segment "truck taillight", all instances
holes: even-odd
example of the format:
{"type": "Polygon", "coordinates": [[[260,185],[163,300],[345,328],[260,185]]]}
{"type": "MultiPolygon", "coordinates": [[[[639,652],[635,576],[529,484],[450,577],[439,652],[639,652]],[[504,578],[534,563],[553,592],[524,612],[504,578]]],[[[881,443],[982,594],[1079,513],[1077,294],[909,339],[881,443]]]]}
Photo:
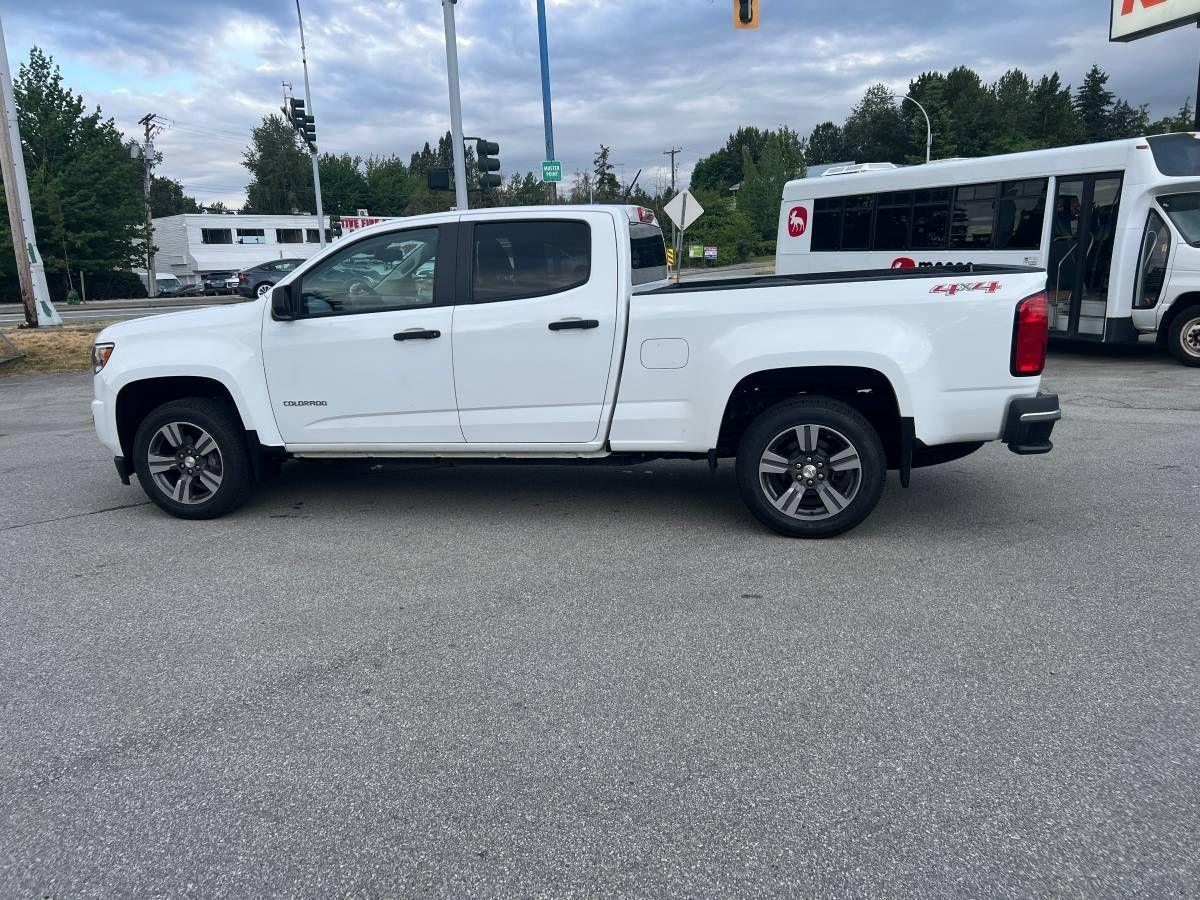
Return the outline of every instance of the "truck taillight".
{"type": "Polygon", "coordinates": [[[1027,297],[1018,304],[1015,316],[1013,346],[1011,362],[1011,375],[1023,377],[1040,375],[1044,371],[1049,330],[1049,305],[1046,293],[1042,292],[1027,297]]]}
{"type": "Polygon", "coordinates": [[[655,215],[652,209],[638,206],[637,211],[639,222],[643,224],[655,224],[655,215]]]}

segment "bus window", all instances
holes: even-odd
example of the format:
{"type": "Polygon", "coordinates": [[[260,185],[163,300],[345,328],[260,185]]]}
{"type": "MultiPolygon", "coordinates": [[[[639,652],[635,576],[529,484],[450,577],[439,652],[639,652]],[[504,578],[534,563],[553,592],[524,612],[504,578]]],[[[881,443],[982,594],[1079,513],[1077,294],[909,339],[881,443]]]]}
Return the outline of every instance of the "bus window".
{"type": "Polygon", "coordinates": [[[1171,242],[1170,232],[1165,222],[1153,209],[1149,214],[1145,230],[1142,237],[1137,279],[1133,307],[1139,309],[1152,309],[1158,304],[1166,278],[1167,265],[1171,242]]]}
{"type": "Polygon", "coordinates": [[[862,195],[845,198],[844,204],[841,251],[865,251],[870,248],[873,199],[872,195],[862,195]]]}
{"type": "Polygon", "coordinates": [[[914,206],[911,250],[926,250],[943,249],[947,248],[950,198],[950,189],[917,190],[914,195],[914,206]]]}
{"type": "Polygon", "coordinates": [[[1200,194],[1193,193],[1159,197],[1158,201],[1182,235],[1184,240],[1193,246],[1200,246],[1200,194]]]}
{"type": "Polygon", "coordinates": [[[1147,139],[1152,151],[1156,166],[1163,175],[1176,177],[1200,175],[1200,138],[1192,134],[1181,133],[1155,136],[1147,139]]]}
{"type": "Polygon", "coordinates": [[[814,207],[814,217],[811,250],[816,251],[834,251],[838,249],[841,229],[842,211],[842,200],[837,198],[816,199],[814,207]]]}
{"type": "Polygon", "coordinates": [[[992,243],[997,191],[995,183],[957,187],[951,225],[950,246],[955,249],[991,249],[992,243]]]}
{"type": "Polygon", "coordinates": [[[1032,179],[1024,181],[1007,182],[1002,185],[996,231],[995,250],[1038,250],[1041,244],[1048,180],[1044,179],[1032,179]]]}
{"type": "Polygon", "coordinates": [[[912,192],[882,193],[878,197],[875,231],[872,245],[873,249],[891,251],[908,249],[909,239],[909,229],[912,212],[912,192]]]}

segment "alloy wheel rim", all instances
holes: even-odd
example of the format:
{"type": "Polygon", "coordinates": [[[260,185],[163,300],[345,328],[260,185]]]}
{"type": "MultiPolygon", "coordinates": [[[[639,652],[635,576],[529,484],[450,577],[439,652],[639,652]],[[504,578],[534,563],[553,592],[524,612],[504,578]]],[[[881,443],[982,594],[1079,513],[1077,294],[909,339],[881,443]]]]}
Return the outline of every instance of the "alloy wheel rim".
{"type": "Polygon", "coordinates": [[[264,283],[257,288],[257,296],[261,297],[266,295],[270,291],[272,286],[268,284],[264,283]]]}
{"type": "Polygon", "coordinates": [[[803,521],[819,521],[831,518],[848,508],[857,496],[862,484],[862,462],[858,448],[840,432],[825,425],[804,424],[785,429],[767,444],[759,463],[759,484],[766,498],[778,511],[791,518],[803,521]]]}
{"type": "Polygon", "coordinates": [[[152,479],[161,491],[175,501],[187,505],[195,505],[211,499],[220,488],[224,475],[223,458],[217,442],[202,428],[189,422],[173,422],[162,426],[152,437],[147,448],[147,463],[152,479]]]}

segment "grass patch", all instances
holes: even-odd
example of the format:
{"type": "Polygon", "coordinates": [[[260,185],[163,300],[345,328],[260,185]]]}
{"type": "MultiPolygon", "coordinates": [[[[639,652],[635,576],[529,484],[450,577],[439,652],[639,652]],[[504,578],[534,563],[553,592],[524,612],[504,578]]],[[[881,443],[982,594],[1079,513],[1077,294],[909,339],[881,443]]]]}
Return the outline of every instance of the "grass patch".
{"type": "Polygon", "coordinates": [[[12,328],[0,330],[2,334],[25,355],[14,362],[0,364],[0,377],[22,374],[63,373],[87,372],[91,370],[91,349],[96,334],[112,322],[64,325],[59,327],[29,329],[12,328]]]}

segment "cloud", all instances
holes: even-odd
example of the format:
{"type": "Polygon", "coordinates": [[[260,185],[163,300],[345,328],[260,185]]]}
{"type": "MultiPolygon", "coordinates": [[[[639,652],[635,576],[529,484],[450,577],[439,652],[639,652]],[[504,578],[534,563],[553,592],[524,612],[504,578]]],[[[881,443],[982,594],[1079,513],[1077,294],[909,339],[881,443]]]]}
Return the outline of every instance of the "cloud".
{"type": "MultiPolygon", "coordinates": [[[[599,143],[609,144],[628,178],[640,167],[651,184],[669,172],[663,149],[681,145],[684,173],[739,125],[790,125],[805,134],[822,119],[842,120],[867,85],[880,80],[900,90],[921,71],[969,64],[990,81],[1015,65],[1037,75],[1054,69],[1075,84],[1094,61],[1109,69],[1112,89],[1134,103],[1149,103],[1155,116],[1173,112],[1195,88],[1195,30],[1183,29],[1128,45],[1108,44],[1106,5],[1092,0],[1016,0],[986,5],[970,0],[764,0],[763,25],[758,31],[734,31],[731,0],[548,0],[556,149],[568,173],[588,166],[599,143]]],[[[67,82],[132,135],[142,114],[153,111],[178,123],[159,140],[164,171],[202,199],[241,203],[246,174],[240,160],[251,127],[280,105],[282,81],[302,86],[294,3],[289,0],[92,0],[56,0],[52,7],[25,5],[5,15],[11,60],[18,63],[36,43],[60,62],[67,82]]],[[[432,0],[302,0],[321,149],[356,154],[409,154],[448,128],[441,7],[432,0]]],[[[457,11],[465,130],[500,142],[506,171],[536,169],[544,154],[535,0],[459,0],[457,11]]]]}

